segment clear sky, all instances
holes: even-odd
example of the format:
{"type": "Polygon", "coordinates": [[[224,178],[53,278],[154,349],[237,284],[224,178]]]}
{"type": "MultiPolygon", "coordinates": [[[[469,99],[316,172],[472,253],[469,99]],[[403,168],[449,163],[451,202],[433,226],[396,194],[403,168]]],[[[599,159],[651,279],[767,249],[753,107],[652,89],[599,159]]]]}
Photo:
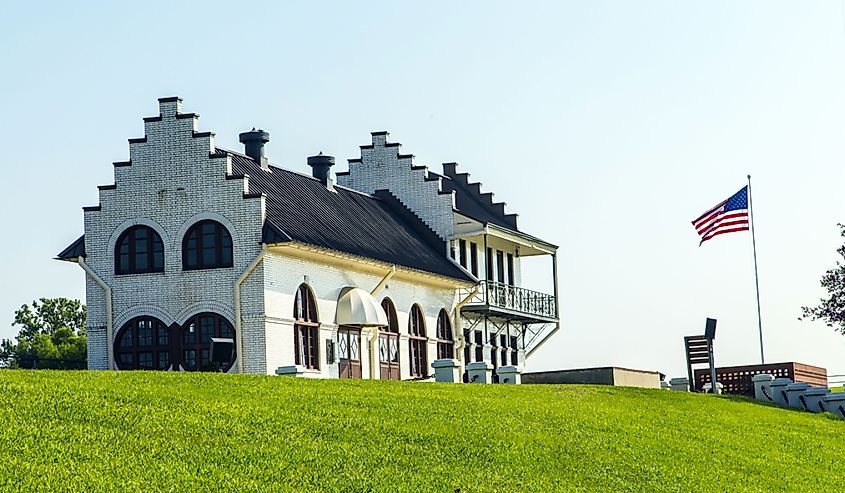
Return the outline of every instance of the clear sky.
{"type": "MultiPolygon", "coordinates": [[[[187,111],[201,113],[200,128],[216,132],[218,146],[240,150],[237,134],[256,125],[270,131],[269,158],[284,167],[307,172],[306,157],[321,151],[336,156],[341,170],[374,130],[385,130],[421,163],[439,171],[441,162],[455,161],[520,216],[521,229],[558,245],[563,329],[529,362],[529,369],[616,365],[684,374],[682,335],[702,333],[707,315],[719,319],[716,354],[718,364],[751,364],[759,361],[750,234],[723,235],[700,248],[690,221],[743,186],[752,173],[767,360],[800,361],[845,374],[845,338],[823,324],[797,321],[801,307],[822,297],[819,278],[837,260],[838,222],[845,222],[845,19],[842,2],[626,1],[609,2],[287,2],[142,2],[126,8],[117,2],[53,2],[4,4],[0,19],[0,141],[2,145],[0,337],[12,337],[13,309],[40,297],[84,297],[82,269],[51,259],[82,232],[82,206],[98,204],[97,185],[113,183],[111,162],[128,159],[127,138],[143,136],[142,117],[157,115],[157,97],[181,95],[187,111]]],[[[549,272],[535,268],[529,282],[549,291],[549,272]]]]}

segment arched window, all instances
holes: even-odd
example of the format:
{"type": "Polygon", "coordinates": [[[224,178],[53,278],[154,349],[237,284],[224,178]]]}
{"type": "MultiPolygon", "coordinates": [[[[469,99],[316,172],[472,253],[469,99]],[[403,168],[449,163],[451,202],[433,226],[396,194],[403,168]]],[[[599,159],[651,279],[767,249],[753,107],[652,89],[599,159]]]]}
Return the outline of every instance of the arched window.
{"type": "Polygon", "coordinates": [[[297,291],[294,306],[294,340],[296,350],[295,363],[314,370],[319,368],[318,347],[318,340],[319,326],[317,314],[317,307],[312,293],[306,284],[301,284],[297,291]]]}
{"type": "Polygon", "coordinates": [[[122,370],[165,370],[171,368],[171,339],[168,329],[163,322],[155,318],[145,316],[135,318],[123,325],[116,335],[114,347],[115,360],[118,368],[122,370]]]}
{"type": "Polygon", "coordinates": [[[209,220],[204,220],[196,223],[187,231],[183,240],[183,270],[190,270],[207,269],[233,266],[233,251],[231,235],[223,225],[215,221],[209,220]]]}
{"type": "Polygon", "coordinates": [[[234,330],[231,324],[222,316],[212,313],[201,313],[188,320],[182,327],[182,345],[181,364],[184,369],[190,371],[229,371],[235,359],[234,351],[230,360],[219,366],[211,361],[210,349],[211,345],[211,338],[225,338],[234,339],[234,330]]]}
{"type": "Polygon", "coordinates": [[[156,272],[164,272],[163,241],[155,230],[148,226],[139,225],[131,227],[123,232],[119,237],[116,244],[114,257],[116,274],[134,274],[156,272]]]}
{"type": "Polygon", "coordinates": [[[438,359],[450,359],[454,358],[454,342],[452,334],[451,322],[448,314],[445,309],[442,309],[438,315],[437,326],[437,349],[438,359]]]}
{"type": "Polygon", "coordinates": [[[397,316],[395,307],[393,303],[388,297],[382,301],[381,305],[387,316],[388,324],[379,331],[379,345],[380,375],[381,379],[400,380],[399,363],[399,329],[397,316]]]}
{"type": "Polygon", "coordinates": [[[424,317],[422,311],[419,306],[414,304],[409,315],[409,352],[411,367],[411,376],[419,378],[428,376],[427,347],[427,341],[424,317]]]}

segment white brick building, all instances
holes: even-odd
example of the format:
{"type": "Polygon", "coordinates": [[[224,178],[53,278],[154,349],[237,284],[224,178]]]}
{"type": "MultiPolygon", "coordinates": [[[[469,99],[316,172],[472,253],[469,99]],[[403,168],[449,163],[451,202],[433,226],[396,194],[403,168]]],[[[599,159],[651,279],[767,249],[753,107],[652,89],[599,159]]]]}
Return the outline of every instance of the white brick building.
{"type": "Polygon", "coordinates": [[[520,288],[519,256],[555,254],[557,248],[517,230],[515,215],[509,215],[464,174],[457,174],[455,163],[445,164],[442,176],[413,164],[412,156],[400,154],[385,132],[373,133],[372,144],[362,146],[361,157],[349,160],[349,171],[336,173],[340,186],[333,185],[330,169],[335,159],[325,155],[309,157],[313,177],[269,165],[263,147],[270,135],[260,130],[242,133],[245,154],[215,148],[213,133],[198,131],[196,113],[182,113],[181,98],[160,98],[160,115],[144,119],[145,137],[130,140],[130,161],[114,163],[115,184],[100,186],[100,205],[84,208],[84,235],[58,255],[58,259],[80,263],[86,273],[88,356],[90,369],[167,369],[289,374],[310,377],[425,379],[433,376],[432,361],[452,358],[461,369],[467,361],[484,361],[493,367],[518,364],[557,328],[557,298],[520,288]],[[212,339],[219,355],[212,358],[212,339]]]}

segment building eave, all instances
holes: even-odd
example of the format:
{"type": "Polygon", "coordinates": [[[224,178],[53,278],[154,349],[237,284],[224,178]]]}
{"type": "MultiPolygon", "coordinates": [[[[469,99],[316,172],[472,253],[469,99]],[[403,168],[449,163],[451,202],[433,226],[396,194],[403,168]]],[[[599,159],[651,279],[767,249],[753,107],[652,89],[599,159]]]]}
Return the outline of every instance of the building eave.
{"type": "Polygon", "coordinates": [[[278,253],[323,263],[333,264],[340,267],[350,268],[371,274],[381,274],[392,267],[396,266],[396,273],[393,279],[399,279],[430,284],[438,287],[455,288],[472,288],[478,284],[469,280],[463,280],[390,263],[375,259],[354,255],[339,251],[295,241],[271,243],[267,245],[271,253],[278,253]]]}

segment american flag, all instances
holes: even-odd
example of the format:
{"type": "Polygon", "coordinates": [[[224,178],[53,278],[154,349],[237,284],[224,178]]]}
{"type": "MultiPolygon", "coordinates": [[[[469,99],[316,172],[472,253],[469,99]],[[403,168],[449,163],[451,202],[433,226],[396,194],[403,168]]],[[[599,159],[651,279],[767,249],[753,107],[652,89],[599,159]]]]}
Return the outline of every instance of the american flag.
{"type": "Polygon", "coordinates": [[[701,238],[700,246],[705,241],[722,234],[749,230],[748,203],[748,187],[746,186],[730,197],[704,213],[692,222],[701,238]]]}

